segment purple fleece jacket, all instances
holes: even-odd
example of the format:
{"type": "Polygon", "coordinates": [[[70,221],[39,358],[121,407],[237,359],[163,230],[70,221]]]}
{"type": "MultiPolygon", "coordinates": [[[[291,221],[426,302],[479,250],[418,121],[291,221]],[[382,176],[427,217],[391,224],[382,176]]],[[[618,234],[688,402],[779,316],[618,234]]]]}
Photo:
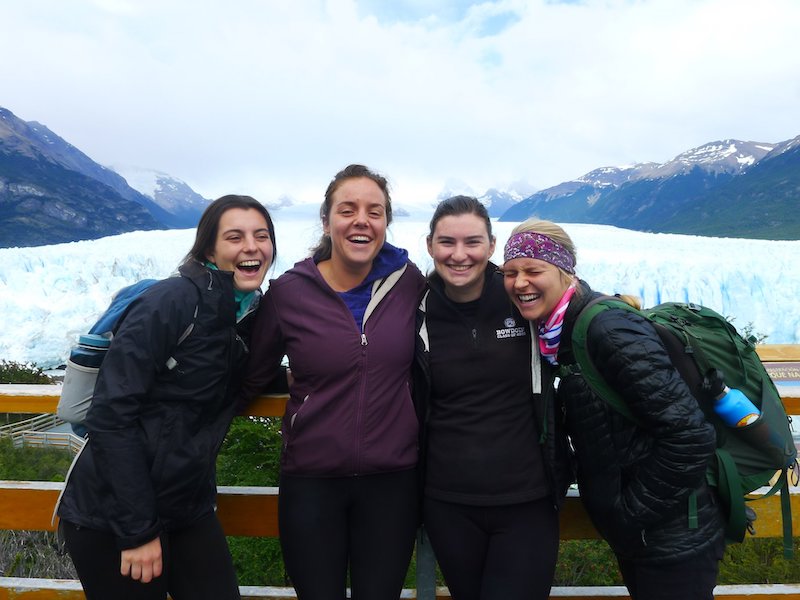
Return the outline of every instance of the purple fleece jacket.
{"type": "Polygon", "coordinates": [[[272,282],[261,303],[252,334],[247,376],[244,384],[245,395],[251,397],[265,389],[278,374],[281,358],[287,354],[294,379],[282,424],[283,450],[281,461],[283,473],[305,476],[348,476],[405,470],[416,466],[418,424],[410,391],[410,382],[415,340],[415,313],[425,280],[414,264],[406,260],[400,269],[373,284],[372,298],[364,316],[363,329],[359,327],[344,301],[326,283],[313,260],[309,257],[272,282]]]}

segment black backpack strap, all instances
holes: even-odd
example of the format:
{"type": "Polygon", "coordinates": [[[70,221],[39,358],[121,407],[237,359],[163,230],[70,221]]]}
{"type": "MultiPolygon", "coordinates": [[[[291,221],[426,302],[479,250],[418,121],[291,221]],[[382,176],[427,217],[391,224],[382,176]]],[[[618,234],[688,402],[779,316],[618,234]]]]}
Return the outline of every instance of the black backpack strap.
{"type": "Polygon", "coordinates": [[[784,557],[788,559],[793,558],[793,536],[792,513],[790,493],[787,469],[784,469],[781,473],[779,482],[781,485],[781,508],[783,531],[783,543],[784,557]]]}

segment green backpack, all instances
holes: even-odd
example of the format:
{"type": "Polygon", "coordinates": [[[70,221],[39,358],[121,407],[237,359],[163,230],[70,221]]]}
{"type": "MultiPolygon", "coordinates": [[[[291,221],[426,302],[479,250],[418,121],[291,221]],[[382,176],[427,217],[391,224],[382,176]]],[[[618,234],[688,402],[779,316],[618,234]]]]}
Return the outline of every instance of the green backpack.
{"type": "MultiPolygon", "coordinates": [[[[756,514],[745,503],[750,493],[773,482],[771,488],[763,497],[771,496],[780,490],[785,556],[790,557],[792,552],[792,533],[791,510],[787,472],[794,467],[797,453],[791,433],[790,422],[776,388],[759,359],[752,339],[744,339],[729,321],[714,311],[701,305],[668,302],[648,309],[638,310],[616,297],[602,296],[589,302],[577,317],[572,336],[572,346],[577,364],[562,368],[562,375],[573,372],[576,365],[586,381],[599,396],[616,410],[633,421],[637,421],[620,396],[604,380],[587,354],[587,333],[591,320],[602,311],[615,308],[640,314],[651,322],[665,346],[674,365],[696,398],[705,416],[715,426],[717,441],[716,460],[708,467],[707,478],[709,484],[716,487],[727,513],[727,539],[741,543],[747,530],[754,534],[753,522],[756,514]],[[752,424],[734,428],[726,426],[713,409],[714,400],[709,393],[708,378],[716,370],[720,371],[726,385],[744,393],[762,413],[752,424]]],[[[690,498],[690,527],[697,527],[696,500],[694,493],[690,498]]]]}

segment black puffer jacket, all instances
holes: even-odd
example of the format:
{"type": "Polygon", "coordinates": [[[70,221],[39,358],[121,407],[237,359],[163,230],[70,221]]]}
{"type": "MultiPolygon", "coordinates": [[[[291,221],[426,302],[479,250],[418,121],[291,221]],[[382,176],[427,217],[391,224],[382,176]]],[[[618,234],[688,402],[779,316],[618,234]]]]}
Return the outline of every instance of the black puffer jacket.
{"type": "MultiPolygon", "coordinates": [[[[558,394],[566,406],[569,432],[577,454],[579,483],[582,500],[595,526],[619,556],[643,562],[664,562],[686,560],[712,546],[720,547],[724,529],[723,517],[715,495],[705,483],[706,468],[715,450],[714,427],[706,421],[689,389],[675,370],[657,333],[643,317],[620,309],[611,309],[602,312],[592,320],[587,333],[589,354],[606,381],[621,394],[631,411],[641,421],[640,426],[620,414],[594,393],[580,375],[567,375],[559,385],[558,394]],[[697,491],[698,527],[689,527],[689,496],[697,491]]],[[[596,294],[582,281],[567,310],[558,358],[560,365],[574,364],[570,340],[575,319],[581,310],[596,294]]]]}
{"type": "Polygon", "coordinates": [[[245,339],[249,315],[237,324],[232,273],[211,270],[192,261],[180,267],[182,277],[171,277],[152,286],[131,304],[116,333],[101,370],[86,422],[90,439],[72,469],[58,512],[62,518],[78,525],[114,533],[120,549],[134,548],[155,538],[163,530],[180,529],[215,509],[215,459],[233,415],[232,397],[247,350],[245,339]],[[194,329],[179,347],[177,340],[194,318],[194,329]],[[173,371],[164,366],[171,355],[178,361],[173,371]]]}

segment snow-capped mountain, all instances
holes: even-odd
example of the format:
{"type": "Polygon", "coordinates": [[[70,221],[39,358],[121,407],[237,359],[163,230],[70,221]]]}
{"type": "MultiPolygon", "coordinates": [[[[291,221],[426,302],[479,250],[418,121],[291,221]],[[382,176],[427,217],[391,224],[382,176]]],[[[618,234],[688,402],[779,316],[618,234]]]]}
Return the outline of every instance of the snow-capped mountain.
{"type": "Polygon", "coordinates": [[[733,140],[715,141],[682,153],[666,163],[643,163],[625,167],[606,167],[594,170],[576,179],[538,192],[513,206],[501,216],[501,220],[520,221],[532,216],[564,222],[605,224],[645,231],[774,239],[800,239],[800,214],[797,210],[800,193],[800,136],[791,140],[779,144],[733,140]]]}
{"type": "Polygon", "coordinates": [[[709,173],[718,174],[722,173],[738,175],[746,170],[760,160],[775,148],[776,144],[749,142],[728,139],[703,145],[680,154],[670,161],[653,169],[646,177],[651,178],[664,178],[679,174],[685,174],[698,167],[709,173]]]}
{"type": "Polygon", "coordinates": [[[138,174],[130,178],[137,183],[132,185],[116,171],[99,164],[44,125],[35,121],[24,121],[0,106],[0,201],[4,206],[0,219],[0,247],[31,246],[97,238],[129,231],[194,227],[208,202],[193,191],[182,181],[162,173],[138,174]]]}
{"type": "Polygon", "coordinates": [[[85,239],[93,239],[126,231],[158,229],[161,225],[157,216],[162,210],[146,197],[129,187],[119,175],[97,164],[76,148],[37,122],[25,122],[6,109],[0,107],[0,204],[4,205],[0,217],[0,246],[33,246],[85,239]]]}
{"type": "Polygon", "coordinates": [[[174,217],[170,219],[170,224],[175,227],[195,227],[202,213],[211,201],[196,193],[190,186],[180,179],[157,170],[128,166],[115,165],[110,167],[125,179],[130,186],[149,198],[168,213],[174,217]]]}
{"type": "Polygon", "coordinates": [[[522,195],[512,190],[506,191],[499,190],[494,188],[491,188],[478,198],[486,207],[489,213],[490,217],[499,217],[507,211],[511,207],[519,202],[523,199],[522,195]]]}
{"type": "Polygon", "coordinates": [[[521,181],[504,188],[496,187],[489,188],[482,194],[478,194],[466,183],[462,181],[451,179],[437,196],[436,203],[431,204],[434,208],[437,202],[454,196],[461,195],[477,197],[486,207],[491,218],[499,217],[524,198],[530,195],[533,191],[530,185],[521,181]]]}

